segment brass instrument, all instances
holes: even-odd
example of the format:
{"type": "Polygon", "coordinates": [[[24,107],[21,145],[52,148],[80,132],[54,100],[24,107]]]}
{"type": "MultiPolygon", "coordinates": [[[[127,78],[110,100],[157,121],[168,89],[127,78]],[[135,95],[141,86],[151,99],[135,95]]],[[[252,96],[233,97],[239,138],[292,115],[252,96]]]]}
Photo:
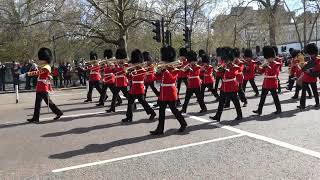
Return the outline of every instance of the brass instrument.
{"type": "Polygon", "coordinates": [[[180,68],[183,64],[182,62],[178,61],[173,61],[175,62],[165,63],[160,63],[155,67],[157,72],[161,72],[162,70],[169,69],[175,69],[179,67],[180,68]]]}

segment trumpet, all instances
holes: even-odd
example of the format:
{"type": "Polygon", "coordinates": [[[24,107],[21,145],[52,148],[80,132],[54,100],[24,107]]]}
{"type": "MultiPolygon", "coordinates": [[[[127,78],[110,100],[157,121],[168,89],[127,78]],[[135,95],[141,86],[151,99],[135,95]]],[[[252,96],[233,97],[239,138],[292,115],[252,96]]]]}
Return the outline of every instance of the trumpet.
{"type": "Polygon", "coordinates": [[[180,68],[183,64],[182,62],[176,61],[175,62],[165,63],[160,63],[155,67],[157,72],[159,72],[163,70],[167,69],[171,68],[169,69],[174,69],[179,67],[180,68]]]}

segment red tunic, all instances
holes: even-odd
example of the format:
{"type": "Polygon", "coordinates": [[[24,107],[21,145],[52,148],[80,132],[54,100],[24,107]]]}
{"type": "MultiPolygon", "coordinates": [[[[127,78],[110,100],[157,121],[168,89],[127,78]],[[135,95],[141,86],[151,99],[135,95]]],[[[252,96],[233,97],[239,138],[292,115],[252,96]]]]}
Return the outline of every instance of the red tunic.
{"type": "Polygon", "coordinates": [[[253,60],[249,60],[251,61],[248,61],[245,63],[243,72],[244,74],[244,80],[248,81],[254,78],[255,76],[255,66],[256,62],[253,60]]]}
{"type": "Polygon", "coordinates": [[[140,70],[133,71],[130,76],[131,76],[131,84],[129,93],[135,95],[141,95],[145,94],[145,90],[144,81],[146,74],[146,70],[142,69],[138,69],[140,70]]]}
{"type": "MultiPolygon", "coordinates": [[[[181,71],[180,71],[178,75],[178,78],[187,78],[188,74],[187,72],[181,71]]],[[[179,60],[181,61],[183,66],[187,66],[188,64],[188,62],[186,58],[183,58],[179,60]]]]}
{"type": "MultiPolygon", "coordinates": [[[[225,73],[217,71],[216,73],[216,77],[218,77],[222,78],[224,74],[225,73]]],[[[220,66],[224,66],[225,64],[223,59],[220,59],[217,66],[219,67],[220,66]]]]}
{"type": "Polygon", "coordinates": [[[236,78],[237,74],[238,76],[239,67],[236,65],[232,65],[232,66],[229,70],[222,72],[223,74],[222,83],[220,89],[223,92],[227,92],[225,93],[232,92],[237,92],[239,87],[239,84],[236,78]]]}
{"type": "Polygon", "coordinates": [[[50,80],[48,80],[49,76],[51,72],[51,68],[50,65],[46,65],[42,67],[39,71],[35,72],[35,73],[39,74],[37,83],[36,88],[36,92],[49,92],[51,87],[50,86],[50,80]]]}
{"type": "MultiPolygon", "coordinates": [[[[309,74],[310,73],[304,72],[303,74],[302,81],[308,83],[312,83],[317,82],[317,77],[314,77],[309,74]]],[[[313,58],[313,61],[315,61],[315,67],[314,67],[309,70],[314,72],[316,71],[320,71],[320,57],[318,57],[314,60],[313,58]]]]}
{"type": "Polygon", "coordinates": [[[214,66],[209,65],[205,64],[207,65],[204,65],[204,72],[203,70],[204,75],[203,84],[213,84],[214,82],[214,77],[212,76],[214,68],[212,67],[214,66]]]}
{"type": "Polygon", "coordinates": [[[104,84],[108,85],[112,85],[115,84],[115,81],[114,68],[115,67],[106,65],[104,68],[104,84]]]}
{"type": "Polygon", "coordinates": [[[201,84],[200,74],[201,66],[196,65],[192,65],[192,71],[188,71],[187,73],[188,73],[187,79],[188,77],[188,83],[187,88],[189,89],[200,88],[201,84]]]}
{"type": "Polygon", "coordinates": [[[298,72],[300,70],[298,66],[299,64],[299,60],[298,60],[294,58],[291,60],[290,67],[290,74],[288,75],[293,76],[295,76],[298,72]]]}
{"type": "Polygon", "coordinates": [[[101,77],[100,70],[100,66],[98,65],[96,65],[88,68],[90,71],[89,81],[100,81],[101,77]]]}
{"type": "Polygon", "coordinates": [[[152,67],[148,67],[147,70],[145,80],[146,83],[153,83],[156,79],[155,73],[154,72],[154,68],[152,67]]]}
{"type": "Polygon", "coordinates": [[[263,83],[262,88],[267,89],[277,89],[278,87],[278,83],[277,76],[279,75],[281,64],[277,63],[279,62],[274,61],[274,62],[269,63],[268,67],[263,67],[259,69],[259,72],[262,74],[264,74],[264,79],[263,83]]]}
{"type": "Polygon", "coordinates": [[[123,67],[119,67],[119,66],[115,68],[115,86],[118,87],[127,87],[128,85],[128,80],[126,76],[125,68],[123,67]]]}
{"type": "Polygon", "coordinates": [[[236,59],[235,62],[236,65],[239,66],[239,70],[237,75],[236,78],[239,83],[242,84],[244,79],[243,71],[244,69],[244,64],[242,60],[238,59],[236,59]]]}
{"type": "Polygon", "coordinates": [[[178,98],[177,93],[176,82],[179,71],[178,70],[172,71],[165,70],[162,74],[161,83],[159,100],[162,101],[177,101],[178,98]]]}

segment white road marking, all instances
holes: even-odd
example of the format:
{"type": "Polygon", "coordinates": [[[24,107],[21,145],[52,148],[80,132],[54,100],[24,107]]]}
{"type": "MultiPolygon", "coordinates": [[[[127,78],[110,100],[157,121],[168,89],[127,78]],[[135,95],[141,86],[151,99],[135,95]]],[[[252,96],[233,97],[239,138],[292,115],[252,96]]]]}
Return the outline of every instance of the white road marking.
{"type": "Polygon", "coordinates": [[[68,167],[59,169],[52,170],[53,173],[63,172],[66,171],[83,168],[93,166],[109,163],[119,161],[135,158],[150,155],[160,153],[177,150],[195,146],[197,146],[220,141],[231,139],[239,137],[244,136],[243,134],[239,134],[235,135],[229,136],[226,137],[208,140],[194,143],[178,146],[168,148],[152,151],[136,154],[111,159],[100,161],[89,163],[73,166],[68,167]]]}

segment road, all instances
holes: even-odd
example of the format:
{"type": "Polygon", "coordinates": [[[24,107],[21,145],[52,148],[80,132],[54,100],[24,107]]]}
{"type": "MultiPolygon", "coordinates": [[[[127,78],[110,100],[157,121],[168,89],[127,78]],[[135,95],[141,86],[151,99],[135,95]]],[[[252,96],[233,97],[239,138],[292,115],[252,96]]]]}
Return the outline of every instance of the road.
{"type": "MultiPolygon", "coordinates": [[[[15,94],[0,94],[0,179],[119,179],[286,179],[320,179],[320,111],[312,107],[314,100],[308,98],[306,110],[297,110],[298,101],[290,99],[293,93],[284,89],[280,96],[283,111],[282,115],[273,115],[275,108],[271,95],[268,96],[262,116],[256,116],[251,112],[257,108],[260,99],[255,97],[249,84],[246,94],[249,100],[249,105],[243,109],[244,119],[238,123],[233,121],[236,115],[233,105],[224,111],[220,123],[208,119],[216,112],[217,103],[212,95],[207,93],[205,99],[209,112],[205,114],[198,114],[200,108],[194,96],[191,101],[187,112],[185,116],[189,126],[186,132],[181,134],[175,132],[180,126],[168,109],[167,113],[167,120],[165,126],[165,134],[161,136],[150,136],[148,131],[156,129],[157,121],[149,121],[147,116],[139,104],[132,123],[120,123],[125,116],[126,105],[127,101],[123,100],[123,105],[116,108],[116,113],[106,114],[105,110],[110,106],[110,98],[106,103],[106,107],[95,107],[95,103],[82,103],[86,95],[86,90],[82,89],[55,91],[51,97],[54,101],[64,112],[64,117],[57,121],[51,121],[54,116],[43,104],[40,124],[28,124],[25,120],[31,116],[33,112],[35,93],[22,93],[19,105],[15,103],[15,94]]],[[[156,99],[155,95],[149,90],[147,99],[149,103],[154,103],[156,99]]],[[[282,84],[288,79],[286,73],[281,73],[282,84]]],[[[262,78],[257,76],[256,81],[261,89],[262,78]]],[[[94,100],[98,101],[97,92],[94,91],[94,100]]],[[[186,92],[184,87],[181,92],[186,92]]]]}

